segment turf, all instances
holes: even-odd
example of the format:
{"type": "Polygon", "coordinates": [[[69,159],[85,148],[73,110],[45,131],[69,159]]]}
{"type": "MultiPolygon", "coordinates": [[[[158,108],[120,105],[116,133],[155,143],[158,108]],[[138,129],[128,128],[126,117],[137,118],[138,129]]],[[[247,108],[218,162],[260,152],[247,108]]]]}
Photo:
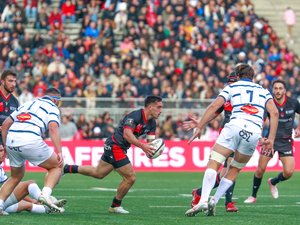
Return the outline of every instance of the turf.
{"type": "MultiPolygon", "coordinates": [[[[4,217],[0,217],[1,224],[28,224],[32,225],[37,224],[50,225],[57,224],[61,225],[78,224],[87,225],[91,224],[112,225],[118,224],[127,225],[166,225],[215,224],[286,224],[290,225],[295,224],[300,224],[300,194],[299,190],[300,182],[300,172],[295,173],[292,179],[278,185],[279,191],[279,199],[275,200],[271,197],[268,186],[266,181],[268,177],[273,176],[278,173],[267,173],[261,187],[258,197],[257,203],[252,205],[244,204],[243,201],[249,196],[251,189],[253,173],[247,173],[245,172],[240,174],[236,186],[234,196],[239,208],[239,213],[226,213],[224,207],[224,200],[221,199],[217,208],[217,215],[214,217],[207,217],[200,213],[195,217],[185,217],[184,213],[189,207],[191,197],[190,193],[191,189],[201,184],[203,173],[137,173],[137,180],[131,192],[127,195],[122,204],[124,208],[131,212],[127,215],[121,215],[109,214],[107,210],[114,195],[114,191],[120,181],[120,177],[116,173],[110,174],[105,180],[97,180],[93,178],[77,175],[65,175],[54,191],[54,195],[59,198],[66,198],[68,201],[65,213],[61,214],[42,215],[25,212],[14,214],[4,217]]],[[[26,173],[26,179],[35,179],[40,186],[42,186],[44,173],[26,173]]]]}

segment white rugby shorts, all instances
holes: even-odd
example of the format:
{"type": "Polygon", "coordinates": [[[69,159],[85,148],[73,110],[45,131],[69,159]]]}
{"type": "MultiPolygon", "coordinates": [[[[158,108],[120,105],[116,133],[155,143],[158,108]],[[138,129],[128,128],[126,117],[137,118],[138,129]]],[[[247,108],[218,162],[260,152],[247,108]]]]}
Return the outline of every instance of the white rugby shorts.
{"type": "Polygon", "coordinates": [[[227,123],[223,129],[222,130],[219,136],[216,141],[216,143],[220,145],[233,151],[237,151],[236,150],[240,153],[245,155],[252,156],[255,150],[258,143],[259,139],[261,136],[261,132],[257,133],[254,133],[252,129],[242,128],[232,123],[227,123]]]}
{"type": "Polygon", "coordinates": [[[26,159],[27,160],[31,163],[36,166],[44,162],[48,159],[50,158],[54,151],[43,141],[38,141],[40,142],[28,144],[23,146],[16,147],[6,146],[6,149],[8,157],[10,161],[10,166],[17,167],[22,167],[25,163],[26,159]]]}

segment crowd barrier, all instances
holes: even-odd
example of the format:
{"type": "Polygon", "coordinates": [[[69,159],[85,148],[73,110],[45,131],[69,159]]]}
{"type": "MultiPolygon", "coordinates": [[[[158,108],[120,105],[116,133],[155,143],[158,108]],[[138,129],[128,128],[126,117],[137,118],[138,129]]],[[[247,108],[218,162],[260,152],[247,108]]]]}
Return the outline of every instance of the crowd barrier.
{"type": "MultiPolygon", "coordinates": [[[[162,155],[157,158],[152,160],[148,158],[141,149],[134,147],[128,150],[128,156],[134,167],[135,171],[146,172],[195,172],[204,171],[214,142],[194,142],[189,146],[186,141],[165,141],[166,146],[162,155]]],[[[66,164],[91,165],[96,166],[104,150],[103,146],[105,142],[101,141],[91,141],[84,140],[80,141],[69,141],[62,142],[64,159],[66,164]]],[[[259,154],[259,148],[257,148],[253,156],[246,166],[242,171],[255,171],[258,162],[259,154]]],[[[281,170],[282,165],[278,158],[277,153],[268,164],[268,171],[276,171],[281,170]]],[[[300,147],[300,142],[294,142],[295,169],[296,170],[300,171],[300,152],[295,150],[300,147]]],[[[28,163],[26,165],[26,171],[33,171],[40,172],[45,170],[28,163]]],[[[9,170],[9,161],[7,158],[4,163],[4,169],[9,170]]],[[[52,147],[51,142],[47,143],[52,147]]]]}

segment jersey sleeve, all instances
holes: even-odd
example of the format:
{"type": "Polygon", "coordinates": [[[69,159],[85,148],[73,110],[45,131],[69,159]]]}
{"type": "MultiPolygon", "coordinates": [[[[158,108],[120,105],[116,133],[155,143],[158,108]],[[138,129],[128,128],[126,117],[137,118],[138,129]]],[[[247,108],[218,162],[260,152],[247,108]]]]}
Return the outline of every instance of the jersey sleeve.
{"type": "Polygon", "coordinates": [[[52,108],[50,112],[49,113],[47,124],[49,124],[51,122],[56,122],[58,125],[59,127],[61,122],[60,117],[60,113],[58,108],[53,106],[52,107],[52,108]]]}
{"type": "Polygon", "coordinates": [[[219,95],[219,96],[224,98],[225,100],[226,103],[229,99],[230,101],[231,95],[231,89],[230,85],[227,85],[221,92],[219,95]]]}
{"type": "Polygon", "coordinates": [[[300,104],[298,100],[296,100],[295,111],[296,112],[299,114],[300,114],[300,104]]]}
{"type": "Polygon", "coordinates": [[[133,113],[129,113],[131,114],[128,114],[124,120],[123,129],[127,129],[125,128],[132,130],[133,132],[138,123],[137,122],[133,113]]]}

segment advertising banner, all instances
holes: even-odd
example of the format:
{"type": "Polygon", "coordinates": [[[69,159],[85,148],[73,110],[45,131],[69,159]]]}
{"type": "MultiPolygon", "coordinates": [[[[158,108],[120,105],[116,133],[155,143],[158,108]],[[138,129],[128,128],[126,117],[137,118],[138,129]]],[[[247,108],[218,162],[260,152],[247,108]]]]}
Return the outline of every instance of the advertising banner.
{"type": "MultiPolygon", "coordinates": [[[[194,142],[188,146],[187,141],[165,141],[166,146],[162,155],[157,158],[152,160],[147,157],[142,150],[134,146],[128,150],[128,156],[134,167],[135,171],[152,172],[195,172],[204,171],[209,158],[210,152],[214,142],[194,142]]],[[[88,165],[97,166],[98,163],[104,150],[104,141],[66,141],[62,142],[64,159],[66,164],[88,165]]],[[[257,149],[251,159],[243,170],[244,171],[255,171],[259,157],[259,150],[257,149]]],[[[270,171],[274,171],[281,170],[282,165],[278,158],[277,153],[269,163],[267,170],[270,171]]],[[[295,169],[296,170],[300,171],[300,152],[295,150],[300,148],[300,142],[294,142],[295,169]]],[[[44,171],[43,169],[32,165],[27,162],[26,167],[26,171],[44,171]]],[[[7,158],[4,163],[4,169],[9,172],[9,161],[7,158]]],[[[47,142],[52,148],[51,142],[47,142]]]]}

